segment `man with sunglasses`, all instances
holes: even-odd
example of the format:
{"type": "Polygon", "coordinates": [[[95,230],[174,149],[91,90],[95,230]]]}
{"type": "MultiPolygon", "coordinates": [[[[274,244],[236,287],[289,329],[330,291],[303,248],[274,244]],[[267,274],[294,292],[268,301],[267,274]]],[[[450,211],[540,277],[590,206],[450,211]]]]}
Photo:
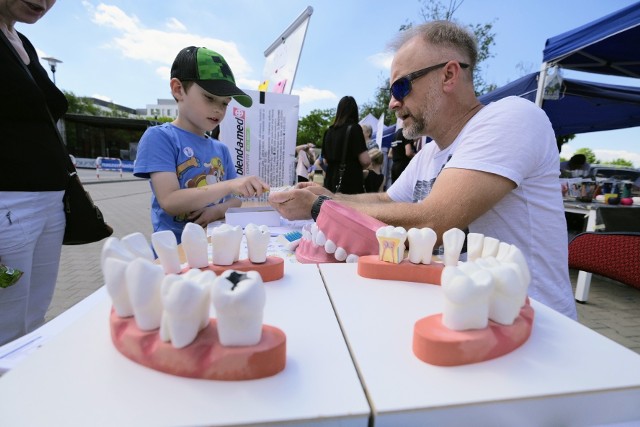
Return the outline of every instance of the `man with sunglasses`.
{"type": "Polygon", "coordinates": [[[387,192],[356,195],[334,195],[317,186],[306,186],[286,192],[270,194],[270,202],[286,219],[316,218],[325,199],[333,198],[390,225],[433,229],[440,238],[444,232],[452,228],[467,229],[517,246],[525,254],[532,276],[528,295],[575,320],[577,315],[568,273],[567,252],[567,231],[558,177],[559,161],[555,136],[547,115],[534,104],[521,98],[511,97],[483,106],[475,96],[472,73],[477,59],[477,43],[470,32],[449,21],[433,21],[403,32],[393,46],[396,51],[391,68],[390,107],[403,122],[404,136],[411,139],[426,135],[435,140],[419,151],[387,192]]]}

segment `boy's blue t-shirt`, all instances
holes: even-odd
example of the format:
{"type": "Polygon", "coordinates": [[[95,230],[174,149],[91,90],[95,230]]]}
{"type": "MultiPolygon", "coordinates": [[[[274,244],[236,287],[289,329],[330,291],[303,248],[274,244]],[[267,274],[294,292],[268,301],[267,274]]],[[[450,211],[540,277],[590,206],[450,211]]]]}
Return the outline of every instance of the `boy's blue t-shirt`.
{"type": "MultiPolygon", "coordinates": [[[[152,172],[175,172],[181,188],[193,188],[236,178],[237,176],[228,148],[218,140],[203,136],[199,136],[168,123],[148,128],[140,139],[134,167],[134,177],[149,178],[152,172]]],[[[151,183],[152,196],[151,205],[151,218],[153,231],[172,230],[180,243],[182,232],[187,221],[187,212],[179,216],[168,215],[160,206],[151,183]]]]}

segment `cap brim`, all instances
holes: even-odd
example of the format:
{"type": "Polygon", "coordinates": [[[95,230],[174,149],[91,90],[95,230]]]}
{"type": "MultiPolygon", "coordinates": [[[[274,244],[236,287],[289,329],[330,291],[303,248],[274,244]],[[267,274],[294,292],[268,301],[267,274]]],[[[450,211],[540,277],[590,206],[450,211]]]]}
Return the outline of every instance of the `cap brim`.
{"type": "Polygon", "coordinates": [[[195,82],[205,90],[210,93],[217,96],[229,96],[235,99],[240,104],[245,107],[251,107],[253,102],[251,97],[241,90],[231,82],[224,80],[196,80],[195,82]]]}

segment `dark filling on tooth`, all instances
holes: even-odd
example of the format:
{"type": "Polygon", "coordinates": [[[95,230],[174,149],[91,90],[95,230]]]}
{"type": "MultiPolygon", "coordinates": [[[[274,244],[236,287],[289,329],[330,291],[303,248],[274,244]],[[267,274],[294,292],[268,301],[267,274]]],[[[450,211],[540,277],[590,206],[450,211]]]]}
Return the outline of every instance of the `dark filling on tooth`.
{"type": "Polygon", "coordinates": [[[248,278],[247,274],[235,271],[233,271],[227,276],[227,280],[229,280],[233,285],[231,288],[232,292],[237,287],[238,283],[248,278]]]}

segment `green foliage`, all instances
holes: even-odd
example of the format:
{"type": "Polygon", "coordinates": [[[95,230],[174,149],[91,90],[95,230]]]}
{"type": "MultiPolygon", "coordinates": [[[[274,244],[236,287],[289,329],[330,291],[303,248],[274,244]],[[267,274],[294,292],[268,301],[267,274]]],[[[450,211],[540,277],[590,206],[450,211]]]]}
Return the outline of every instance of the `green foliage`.
{"type": "Polygon", "coordinates": [[[297,145],[311,142],[321,149],[322,143],[322,138],[326,129],[331,125],[335,116],[335,109],[316,109],[311,111],[308,115],[302,118],[298,121],[297,140],[297,145]]]}
{"type": "MultiPolygon", "coordinates": [[[[562,145],[569,142],[575,138],[575,134],[568,134],[570,135],[558,136],[557,135],[556,140],[559,153],[562,149],[562,145]]],[[[560,160],[563,161],[565,160],[560,160]]]]}
{"type": "Polygon", "coordinates": [[[100,109],[94,105],[90,98],[84,97],[80,97],[76,96],[73,92],[67,91],[63,91],[64,94],[69,104],[68,113],[90,115],[96,116],[100,115],[100,109]]]}
{"type": "Polygon", "coordinates": [[[575,151],[575,154],[584,154],[586,157],[586,161],[591,164],[595,164],[599,163],[593,151],[589,148],[580,148],[575,151]]]}
{"type": "Polygon", "coordinates": [[[388,108],[390,100],[389,86],[390,86],[389,78],[387,77],[382,83],[376,90],[373,101],[362,104],[359,112],[361,119],[371,113],[375,118],[380,118],[383,113],[385,114],[384,123],[388,126],[396,123],[396,118],[394,112],[388,108]]]}
{"type": "Polygon", "coordinates": [[[634,167],[632,162],[628,160],[620,158],[618,158],[611,161],[603,162],[601,163],[603,164],[611,165],[634,168],[632,167],[634,167]]]}

